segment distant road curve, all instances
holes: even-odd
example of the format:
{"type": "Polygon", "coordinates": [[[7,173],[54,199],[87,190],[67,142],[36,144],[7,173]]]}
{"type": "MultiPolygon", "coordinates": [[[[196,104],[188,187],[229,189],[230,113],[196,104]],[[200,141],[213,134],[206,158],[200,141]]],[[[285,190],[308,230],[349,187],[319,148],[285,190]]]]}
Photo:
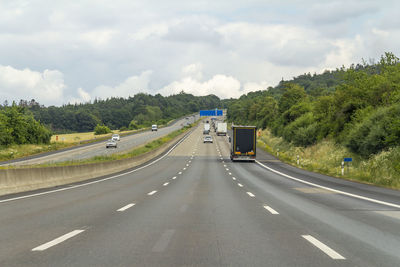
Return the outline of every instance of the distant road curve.
{"type": "Polygon", "coordinates": [[[190,116],[190,115],[177,120],[170,125],[159,129],[153,132],[149,130],[121,137],[121,139],[118,143],[117,149],[111,148],[106,149],[105,144],[106,141],[102,141],[81,146],[69,148],[64,150],[57,151],[9,161],[1,162],[0,166],[11,165],[15,166],[28,165],[68,161],[86,159],[98,156],[110,155],[115,153],[119,153],[128,151],[135,147],[142,145],[152,140],[159,138],[179,129],[188,124],[196,121],[199,117],[199,115],[190,116]]]}

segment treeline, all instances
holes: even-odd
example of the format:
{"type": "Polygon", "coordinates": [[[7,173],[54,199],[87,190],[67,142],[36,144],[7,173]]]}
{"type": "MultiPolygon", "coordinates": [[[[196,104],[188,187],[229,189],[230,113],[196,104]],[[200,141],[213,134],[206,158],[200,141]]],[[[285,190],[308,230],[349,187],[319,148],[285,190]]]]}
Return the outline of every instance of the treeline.
{"type": "Polygon", "coordinates": [[[33,114],[36,120],[39,120],[46,125],[53,131],[58,133],[77,132],[84,132],[93,131],[97,125],[104,125],[111,129],[132,129],[153,124],[163,124],[169,121],[194,112],[198,112],[201,109],[206,109],[220,107],[221,103],[219,98],[214,95],[203,96],[199,97],[181,92],[180,94],[164,97],[160,94],[152,95],[141,93],[129,98],[112,98],[104,100],[95,99],[93,103],[75,104],[70,104],[57,107],[53,106],[45,107],[34,101],[20,101],[20,106],[26,106],[33,114]]]}
{"type": "Polygon", "coordinates": [[[6,146],[14,144],[46,144],[50,142],[51,135],[51,131],[42,124],[34,119],[32,113],[25,108],[13,104],[12,106],[0,107],[0,146],[6,146]]]}
{"type": "Polygon", "coordinates": [[[378,63],[373,64],[353,65],[348,68],[343,67],[334,71],[327,71],[320,75],[302,75],[288,82],[283,81],[276,87],[263,91],[253,92],[242,96],[237,100],[230,100],[226,102],[228,106],[228,119],[237,124],[254,124],[261,128],[269,128],[274,135],[281,137],[297,146],[309,146],[325,138],[330,138],[348,147],[354,152],[366,157],[388,148],[400,145],[400,59],[391,53],[386,53],[378,63]]]}

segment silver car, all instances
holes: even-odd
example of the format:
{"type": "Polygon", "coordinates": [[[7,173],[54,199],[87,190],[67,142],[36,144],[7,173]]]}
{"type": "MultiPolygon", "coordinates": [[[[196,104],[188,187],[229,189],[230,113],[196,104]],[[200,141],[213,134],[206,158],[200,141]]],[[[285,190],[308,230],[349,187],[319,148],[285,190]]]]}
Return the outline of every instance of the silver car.
{"type": "Polygon", "coordinates": [[[106,144],[106,148],[108,148],[112,147],[117,148],[117,142],[112,139],[111,139],[109,140],[108,140],[106,144]]]}
{"type": "Polygon", "coordinates": [[[210,143],[213,143],[213,139],[212,136],[208,135],[206,135],[203,140],[203,143],[208,143],[206,142],[210,143]]]}
{"type": "Polygon", "coordinates": [[[113,134],[112,136],[112,140],[116,141],[120,141],[120,135],[118,134],[113,134]]]}

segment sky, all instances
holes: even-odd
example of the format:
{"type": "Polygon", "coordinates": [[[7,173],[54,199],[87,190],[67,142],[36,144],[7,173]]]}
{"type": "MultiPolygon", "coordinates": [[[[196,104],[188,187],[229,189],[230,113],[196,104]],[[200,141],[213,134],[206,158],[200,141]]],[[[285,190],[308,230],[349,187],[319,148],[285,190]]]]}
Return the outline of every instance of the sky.
{"type": "Polygon", "coordinates": [[[33,99],[46,106],[85,102],[113,97],[128,97],[140,93],[171,95],[182,91],[196,95],[214,94],[221,98],[236,98],[251,91],[262,90],[276,86],[282,79],[287,80],[305,73],[320,73],[363,61],[378,61],[385,52],[391,52],[400,58],[400,1],[392,0],[306,0],[302,1],[274,0],[196,0],[145,0],[81,0],[77,1],[65,0],[0,0],[0,103],[33,99]]]}

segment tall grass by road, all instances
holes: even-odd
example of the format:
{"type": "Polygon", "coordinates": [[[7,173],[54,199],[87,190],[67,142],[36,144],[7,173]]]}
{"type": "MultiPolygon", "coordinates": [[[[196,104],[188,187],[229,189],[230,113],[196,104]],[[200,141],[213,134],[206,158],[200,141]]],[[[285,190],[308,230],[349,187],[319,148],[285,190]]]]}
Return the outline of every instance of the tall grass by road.
{"type": "Polygon", "coordinates": [[[279,159],[290,164],[307,170],[332,176],[375,185],[396,189],[400,189],[400,146],[382,152],[365,159],[349,151],[348,149],[329,140],[325,140],[315,145],[306,148],[300,147],[296,147],[280,138],[274,136],[267,130],[263,130],[258,140],[259,147],[276,156],[279,152],[279,159]],[[353,161],[349,165],[345,164],[344,175],[341,174],[341,163],[345,157],[351,157],[353,161]],[[297,154],[299,157],[299,165],[297,165],[297,154]]]}

